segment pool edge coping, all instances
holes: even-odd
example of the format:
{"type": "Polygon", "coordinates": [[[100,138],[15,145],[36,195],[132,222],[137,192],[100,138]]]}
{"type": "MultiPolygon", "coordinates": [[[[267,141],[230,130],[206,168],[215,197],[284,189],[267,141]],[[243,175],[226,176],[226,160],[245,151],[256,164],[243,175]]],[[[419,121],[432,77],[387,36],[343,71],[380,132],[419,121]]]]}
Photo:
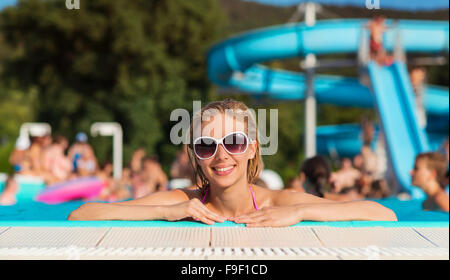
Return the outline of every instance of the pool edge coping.
{"type": "MultiPolygon", "coordinates": [[[[236,224],[231,222],[217,223],[213,226],[208,225],[195,222],[189,222],[185,221],[179,222],[157,221],[16,221],[12,220],[10,221],[0,221],[0,227],[150,227],[161,227],[184,228],[188,227],[215,228],[223,227],[230,228],[245,227],[245,224],[236,224]]],[[[305,221],[288,227],[305,227],[326,226],[331,227],[354,228],[377,227],[395,228],[402,227],[431,228],[449,228],[449,221],[399,221],[393,222],[389,221],[355,221],[333,222],[319,222],[305,221]]]]}

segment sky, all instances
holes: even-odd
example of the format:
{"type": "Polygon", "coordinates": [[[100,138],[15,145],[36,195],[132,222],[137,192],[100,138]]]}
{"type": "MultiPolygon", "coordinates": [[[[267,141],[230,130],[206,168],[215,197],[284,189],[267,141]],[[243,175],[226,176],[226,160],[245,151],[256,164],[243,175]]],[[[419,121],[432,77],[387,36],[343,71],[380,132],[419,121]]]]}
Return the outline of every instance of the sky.
{"type": "Polygon", "coordinates": [[[13,5],[15,4],[17,0],[0,0],[0,9],[1,11],[4,7],[8,6],[13,5]]]}
{"type": "Polygon", "coordinates": [[[413,10],[426,10],[447,9],[449,8],[449,4],[448,0],[308,0],[245,0],[248,1],[257,2],[265,4],[280,6],[287,6],[296,5],[303,2],[314,2],[331,5],[350,5],[355,6],[366,7],[366,1],[369,2],[374,3],[378,2],[381,9],[385,8],[388,9],[413,10]]]}

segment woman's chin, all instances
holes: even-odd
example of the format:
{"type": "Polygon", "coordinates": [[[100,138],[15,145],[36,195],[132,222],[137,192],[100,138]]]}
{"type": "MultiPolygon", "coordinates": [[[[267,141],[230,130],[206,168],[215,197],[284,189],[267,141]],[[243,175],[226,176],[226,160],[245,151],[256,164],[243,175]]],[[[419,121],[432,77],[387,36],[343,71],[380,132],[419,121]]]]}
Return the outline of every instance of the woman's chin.
{"type": "Polygon", "coordinates": [[[240,179],[236,177],[238,176],[229,175],[227,176],[218,176],[214,175],[210,177],[210,182],[215,186],[221,188],[226,188],[236,184],[239,180],[240,179]]]}
{"type": "Polygon", "coordinates": [[[236,181],[237,180],[232,180],[231,178],[223,179],[225,178],[221,178],[212,180],[211,179],[211,183],[215,185],[214,186],[221,188],[226,188],[233,185],[236,181]]]}

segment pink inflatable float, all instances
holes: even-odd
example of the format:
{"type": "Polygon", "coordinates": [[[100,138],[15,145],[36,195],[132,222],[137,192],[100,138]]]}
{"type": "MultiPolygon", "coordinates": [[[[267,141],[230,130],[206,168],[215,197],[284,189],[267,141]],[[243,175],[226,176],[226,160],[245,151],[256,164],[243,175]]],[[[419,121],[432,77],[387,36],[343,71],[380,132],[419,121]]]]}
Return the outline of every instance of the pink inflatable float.
{"type": "Polygon", "coordinates": [[[92,199],[98,196],[104,186],[104,182],[95,177],[86,177],[72,180],[48,186],[47,188],[37,195],[36,200],[42,202],[49,204],[57,204],[62,203],[73,200],[80,199],[92,199]]]}

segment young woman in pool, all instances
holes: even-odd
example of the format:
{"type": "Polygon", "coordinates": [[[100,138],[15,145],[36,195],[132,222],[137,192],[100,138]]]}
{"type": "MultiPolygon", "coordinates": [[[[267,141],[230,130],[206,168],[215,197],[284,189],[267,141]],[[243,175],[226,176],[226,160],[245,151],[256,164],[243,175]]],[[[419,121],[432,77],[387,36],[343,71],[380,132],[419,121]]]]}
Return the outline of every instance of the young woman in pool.
{"type": "Polygon", "coordinates": [[[268,226],[273,227],[293,225],[303,220],[326,221],[371,220],[396,221],[396,216],[391,210],[371,201],[343,202],[335,202],[307,194],[284,190],[276,191],[260,187],[252,184],[262,169],[262,165],[255,121],[243,103],[231,100],[209,103],[194,118],[190,128],[189,139],[194,139],[188,146],[189,157],[194,170],[198,188],[189,188],[155,193],[139,199],[116,203],[86,203],[70,214],[69,220],[166,220],[170,221],[185,220],[194,220],[209,224],[228,220],[237,223],[245,223],[249,227],[259,227],[268,226]]]}

